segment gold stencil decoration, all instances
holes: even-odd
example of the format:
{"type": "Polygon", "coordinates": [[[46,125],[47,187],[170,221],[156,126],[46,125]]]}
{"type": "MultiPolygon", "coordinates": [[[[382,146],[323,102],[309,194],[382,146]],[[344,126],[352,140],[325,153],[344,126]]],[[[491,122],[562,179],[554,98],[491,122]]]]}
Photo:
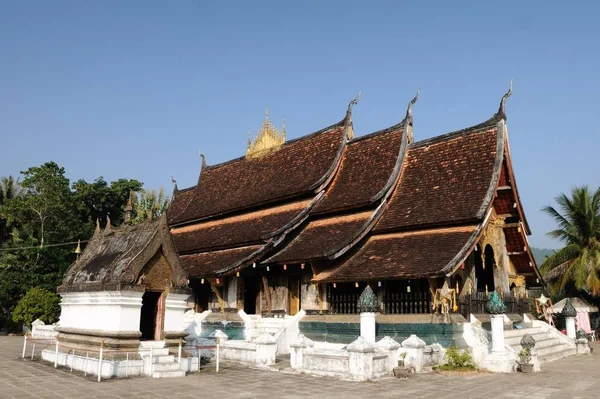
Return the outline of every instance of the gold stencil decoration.
{"type": "Polygon", "coordinates": [[[269,119],[269,111],[267,108],[265,119],[262,126],[253,142],[249,133],[246,158],[257,158],[265,155],[280,148],[286,139],[285,118],[283,121],[282,131],[280,132],[269,119]]]}

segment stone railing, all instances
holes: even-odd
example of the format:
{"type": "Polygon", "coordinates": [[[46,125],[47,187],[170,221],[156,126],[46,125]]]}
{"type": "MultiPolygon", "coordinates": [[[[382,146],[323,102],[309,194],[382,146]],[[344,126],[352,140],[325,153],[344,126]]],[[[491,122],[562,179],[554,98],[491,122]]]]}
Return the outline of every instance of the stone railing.
{"type": "Polygon", "coordinates": [[[361,381],[372,380],[391,375],[393,367],[397,366],[398,351],[400,344],[387,337],[383,339],[377,344],[373,344],[360,337],[342,350],[314,348],[314,342],[300,334],[294,342],[290,344],[291,348],[290,364],[293,369],[309,374],[330,376],[348,380],[361,381]]]}
{"type": "Polygon", "coordinates": [[[32,324],[32,338],[39,339],[54,339],[58,335],[58,331],[55,330],[56,325],[45,325],[45,323],[39,319],[36,319],[32,324]]]}

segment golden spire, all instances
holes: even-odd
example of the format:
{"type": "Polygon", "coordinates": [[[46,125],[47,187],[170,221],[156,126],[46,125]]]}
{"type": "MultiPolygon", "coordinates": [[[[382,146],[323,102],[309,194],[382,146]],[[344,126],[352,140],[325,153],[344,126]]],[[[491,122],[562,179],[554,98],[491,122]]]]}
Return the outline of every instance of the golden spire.
{"type": "Polygon", "coordinates": [[[248,143],[246,158],[255,158],[267,154],[271,151],[277,150],[285,141],[285,120],[282,133],[277,129],[269,119],[269,111],[267,107],[265,115],[265,120],[254,141],[252,142],[250,133],[249,132],[248,143]]]}

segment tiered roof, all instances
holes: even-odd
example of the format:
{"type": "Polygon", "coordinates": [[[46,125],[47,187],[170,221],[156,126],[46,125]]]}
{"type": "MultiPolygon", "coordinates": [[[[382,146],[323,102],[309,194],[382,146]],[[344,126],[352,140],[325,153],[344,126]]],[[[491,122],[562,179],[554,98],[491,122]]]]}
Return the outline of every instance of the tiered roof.
{"type": "Polygon", "coordinates": [[[188,190],[176,191],[168,216],[173,236],[184,266],[191,277],[233,273],[253,263],[301,263],[327,259],[325,270],[315,277],[315,281],[351,281],[373,279],[428,277],[453,273],[475,246],[494,209],[499,216],[506,219],[505,230],[509,255],[520,273],[537,277],[537,271],[527,243],[528,228],[517,193],[509,152],[505,122],[504,103],[510,92],[503,98],[499,112],[483,124],[412,144],[412,100],[405,119],[398,125],[352,140],[351,106],[345,119],[339,123],[300,139],[281,144],[259,156],[241,158],[216,166],[203,166],[198,185],[188,190]]]}

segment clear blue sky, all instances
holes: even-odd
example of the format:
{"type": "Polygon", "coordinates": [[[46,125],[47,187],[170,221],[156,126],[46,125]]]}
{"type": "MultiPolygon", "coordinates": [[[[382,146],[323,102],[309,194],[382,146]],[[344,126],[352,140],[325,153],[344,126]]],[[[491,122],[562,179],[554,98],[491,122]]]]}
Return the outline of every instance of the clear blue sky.
{"type": "Polygon", "coordinates": [[[244,154],[248,131],[256,132],[263,120],[265,108],[270,107],[272,119],[286,118],[289,139],[304,135],[342,119],[348,103],[361,88],[364,92],[353,116],[358,136],[398,123],[417,87],[423,88],[415,110],[415,139],[419,140],[476,124],[492,116],[512,77],[515,91],[507,106],[511,150],[522,200],[534,233],[530,240],[534,246],[549,247],[558,245],[544,235],[555,225],[539,209],[576,184],[600,185],[598,161],[600,80],[599,3],[589,1],[578,6],[565,2],[476,2],[276,1],[269,2],[149,1],[0,1],[0,175],[17,174],[20,170],[52,160],[64,166],[71,179],[104,177],[108,181],[123,177],[140,179],[147,188],[170,187],[170,175],[174,175],[182,188],[195,184],[199,169],[199,147],[212,165],[244,154]]]}

